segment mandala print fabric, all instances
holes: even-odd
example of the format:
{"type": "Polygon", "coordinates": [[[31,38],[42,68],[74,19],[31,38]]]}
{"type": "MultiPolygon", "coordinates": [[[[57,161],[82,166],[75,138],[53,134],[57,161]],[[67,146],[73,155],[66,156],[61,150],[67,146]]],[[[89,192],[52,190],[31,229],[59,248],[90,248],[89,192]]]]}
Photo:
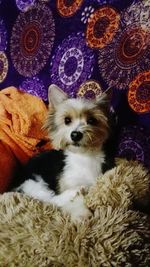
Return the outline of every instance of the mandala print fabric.
{"type": "Polygon", "coordinates": [[[0,89],[13,85],[21,90],[40,97],[46,102],[49,84],[54,83],[61,87],[66,93],[72,97],[82,97],[93,98],[100,95],[109,88],[112,93],[112,100],[111,105],[118,115],[119,133],[119,138],[116,150],[116,155],[130,159],[136,159],[150,168],[150,58],[150,0],[127,0],[125,1],[119,0],[12,0],[0,0],[0,89]]]}

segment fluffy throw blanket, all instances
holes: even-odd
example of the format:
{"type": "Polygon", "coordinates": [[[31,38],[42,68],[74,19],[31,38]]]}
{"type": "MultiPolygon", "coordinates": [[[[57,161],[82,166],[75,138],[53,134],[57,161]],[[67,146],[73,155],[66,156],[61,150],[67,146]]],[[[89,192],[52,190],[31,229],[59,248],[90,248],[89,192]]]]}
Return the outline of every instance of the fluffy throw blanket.
{"type": "Polygon", "coordinates": [[[130,162],[123,161],[116,167],[97,179],[96,185],[92,187],[85,197],[85,201],[93,214],[92,218],[88,221],[76,224],[71,222],[70,217],[51,205],[40,202],[18,193],[6,193],[0,196],[0,266],[39,267],[97,267],[101,266],[105,267],[113,266],[117,267],[130,266],[141,266],[146,267],[150,266],[150,221],[148,216],[141,212],[134,210],[135,203],[143,208],[149,199],[149,189],[150,175],[142,166],[135,162],[130,162]]]}

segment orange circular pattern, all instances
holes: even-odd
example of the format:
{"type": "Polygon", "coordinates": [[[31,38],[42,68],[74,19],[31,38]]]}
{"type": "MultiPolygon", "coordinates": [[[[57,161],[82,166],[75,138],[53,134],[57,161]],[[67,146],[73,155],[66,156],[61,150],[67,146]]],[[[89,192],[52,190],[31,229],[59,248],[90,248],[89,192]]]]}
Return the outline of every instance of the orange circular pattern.
{"type": "Polygon", "coordinates": [[[97,96],[98,96],[102,94],[102,89],[100,85],[97,81],[93,80],[89,80],[81,84],[81,86],[80,86],[78,91],[77,94],[78,97],[95,98],[97,96]]]}
{"type": "Polygon", "coordinates": [[[119,13],[114,9],[110,7],[102,7],[95,11],[90,18],[87,26],[86,37],[86,41],[88,46],[92,48],[102,48],[106,46],[106,44],[110,43],[119,27],[120,17],[119,13]]]}
{"type": "Polygon", "coordinates": [[[60,14],[61,15],[65,17],[68,17],[73,15],[79,8],[83,1],[84,0],[57,0],[57,8],[60,14]]]}
{"type": "Polygon", "coordinates": [[[7,75],[8,71],[8,61],[7,57],[5,53],[0,51],[0,83],[2,83],[5,79],[7,75]]]}
{"type": "Polygon", "coordinates": [[[130,106],[135,112],[140,113],[145,113],[150,111],[150,71],[146,71],[137,75],[135,79],[131,82],[129,86],[128,97],[128,102],[130,106]]]}

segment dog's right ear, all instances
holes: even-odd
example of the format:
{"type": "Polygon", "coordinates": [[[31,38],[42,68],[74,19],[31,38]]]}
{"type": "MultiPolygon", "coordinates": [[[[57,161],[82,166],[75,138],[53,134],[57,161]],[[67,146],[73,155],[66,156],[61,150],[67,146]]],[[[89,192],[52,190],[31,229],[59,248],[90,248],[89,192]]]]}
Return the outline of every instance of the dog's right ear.
{"type": "Polygon", "coordinates": [[[58,104],[62,103],[62,102],[68,98],[67,94],[56,85],[55,84],[51,84],[49,87],[48,92],[48,96],[49,104],[52,105],[53,108],[56,108],[58,104]]]}

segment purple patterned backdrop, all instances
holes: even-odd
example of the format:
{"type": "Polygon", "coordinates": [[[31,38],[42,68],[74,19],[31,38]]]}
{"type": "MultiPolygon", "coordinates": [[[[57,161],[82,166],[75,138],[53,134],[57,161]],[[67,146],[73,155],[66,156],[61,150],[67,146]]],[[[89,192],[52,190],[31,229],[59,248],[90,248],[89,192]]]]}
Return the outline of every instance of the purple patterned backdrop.
{"type": "Polygon", "coordinates": [[[119,117],[119,139],[116,154],[129,159],[136,159],[145,163],[146,166],[150,167],[150,0],[137,1],[129,0],[124,1],[120,0],[38,0],[0,0],[0,89],[13,85],[32,94],[40,97],[47,102],[47,91],[49,83],[55,83],[58,85],[72,97],[80,96],[93,97],[110,87],[112,91],[112,105],[119,117]]]}

